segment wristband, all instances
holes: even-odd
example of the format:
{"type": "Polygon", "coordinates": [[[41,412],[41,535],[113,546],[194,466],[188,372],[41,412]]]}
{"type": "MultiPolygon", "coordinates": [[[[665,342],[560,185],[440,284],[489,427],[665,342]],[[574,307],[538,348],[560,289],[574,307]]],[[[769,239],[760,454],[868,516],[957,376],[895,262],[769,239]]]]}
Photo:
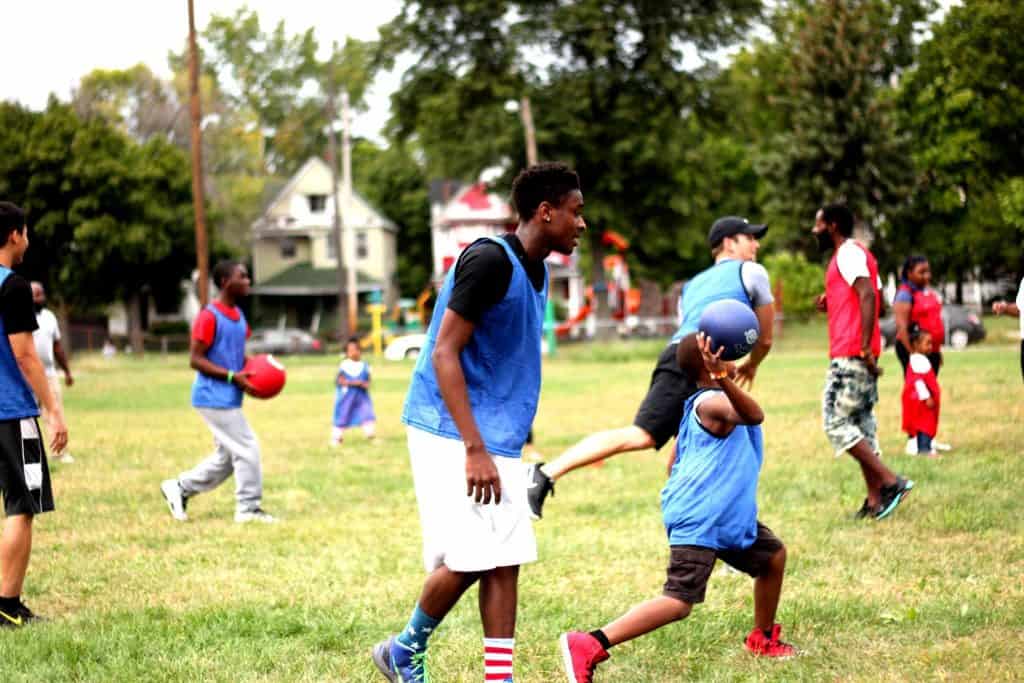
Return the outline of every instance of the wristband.
{"type": "Polygon", "coordinates": [[[715,373],[709,373],[710,378],[713,380],[719,380],[728,377],[728,370],[723,370],[722,372],[717,374],[715,373]]]}
{"type": "Polygon", "coordinates": [[[234,372],[229,370],[227,373],[226,380],[227,383],[232,384],[233,382],[234,372]]]}

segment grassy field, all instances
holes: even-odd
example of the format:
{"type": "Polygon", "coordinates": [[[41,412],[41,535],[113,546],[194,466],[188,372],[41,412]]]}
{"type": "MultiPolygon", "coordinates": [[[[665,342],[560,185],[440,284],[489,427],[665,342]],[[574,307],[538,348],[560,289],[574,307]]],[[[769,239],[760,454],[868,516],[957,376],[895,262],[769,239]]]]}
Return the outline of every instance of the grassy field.
{"type": "MultiPolygon", "coordinates": [[[[187,402],[191,376],[184,357],[151,355],[144,359],[81,357],[75,361],[77,383],[66,395],[75,464],[53,466],[58,512],[39,518],[25,600],[50,622],[0,636],[0,680],[9,681],[372,681],[379,678],[368,656],[372,643],[403,626],[421,585],[420,535],[399,413],[411,365],[375,363],[374,394],[381,438],[370,444],[355,432],[340,451],[327,447],[335,358],[289,359],[289,385],[273,402],[248,401],[246,410],[264,448],[265,507],[285,521],[273,527],[233,524],[233,484],[191,501],[189,523],[173,523],[159,494],[158,482],[190,466],[211,449],[209,433],[187,402]]],[[[892,519],[879,523],[850,520],[864,495],[858,470],[849,458],[834,460],[820,428],[819,400],[826,365],[823,329],[817,325],[790,328],[764,366],[754,391],[766,410],[766,458],[759,491],[761,518],[788,543],[790,562],[779,615],[786,636],[807,654],[788,663],[754,660],[740,648],[752,614],[751,581],[743,575],[713,575],[706,600],[689,619],[615,649],[597,681],[761,680],[792,681],[1022,680],[1024,674],[1024,526],[1020,490],[1024,474],[1024,394],[1009,320],[988,320],[990,341],[946,358],[941,436],[957,449],[939,462],[905,456],[899,426],[899,366],[891,352],[885,358],[879,413],[885,460],[919,485],[892,519]]],[[[666,463],[665,452],[628,455],[565,477],[536,527],[541,560],[522,571],[516,669],[520,682],[562,681],[556,638],[566,628],[597,628],[638,601],[659,594],[668,555],[657,502],[666,463]]],[[[551,456],[589,432],[629,423],[645,390],[660,342],[566,347],[547,365],[536,429],[538,448],[551,456]]],[[[469,593],[432,640],[431,663],[435,681],[482,681],[480,631],[474,598],[469,593]]]]}

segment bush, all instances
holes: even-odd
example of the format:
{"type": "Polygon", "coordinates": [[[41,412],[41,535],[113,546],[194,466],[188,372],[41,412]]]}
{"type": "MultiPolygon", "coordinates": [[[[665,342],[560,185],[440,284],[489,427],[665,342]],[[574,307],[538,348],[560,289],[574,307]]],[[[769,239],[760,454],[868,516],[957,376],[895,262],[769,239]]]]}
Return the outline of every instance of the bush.
{"type": "Polygon", "coordinates": [[[781,287],[782,295],[782,311],[788,319],[805,320],[815,312],[815,298],[824,291],[824,268],[818,264],[807,261],[803,255],[789,252],[780,252],[766,257],[762,262],[770,275],[774,291],[778,292],[781,287]]]}
{"type": "Polygon", "coordinates": [[[188,335],[190,332],[190,327],[187,321],[160,321],[149,325],[148,334],[153,336],[174,335],[188,335]]]}

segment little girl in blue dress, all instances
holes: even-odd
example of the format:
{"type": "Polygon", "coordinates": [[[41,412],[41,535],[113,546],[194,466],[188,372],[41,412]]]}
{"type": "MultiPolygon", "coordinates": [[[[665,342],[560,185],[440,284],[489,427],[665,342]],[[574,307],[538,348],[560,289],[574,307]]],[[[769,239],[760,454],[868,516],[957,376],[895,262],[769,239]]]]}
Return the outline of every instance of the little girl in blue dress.
{"type": "Polygon", "coordinates": [[[336,396],[333,415],[333,426],[331,436],[331,444],[337,446],[342,443],[344,429],[361,426],[366,437],[371,440],[375,434],[375,415],[371,398],[368,391],[371,379],[369,365],[361,359],[361,351],[358,341],[353,338],[346,343],[346,357],[340,364],[336,379],[336,396]]]}

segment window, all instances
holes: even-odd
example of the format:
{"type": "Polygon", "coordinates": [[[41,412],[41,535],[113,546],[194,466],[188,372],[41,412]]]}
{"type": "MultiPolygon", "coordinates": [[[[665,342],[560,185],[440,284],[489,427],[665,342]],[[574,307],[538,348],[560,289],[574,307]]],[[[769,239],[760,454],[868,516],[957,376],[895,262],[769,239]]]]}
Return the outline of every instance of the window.
{"type": "Polygon", "coordinates": [[[323,213],[326,208],[326,203],[327,195],[315,194],[313,195],[307,195],[310,211],[312,213],[323,213]]]}
{"type": "Polygon", "coordinates": [[[326,240],[326,257],[331,260],[337,260],[337,244],[333,230],[328,233],[326,240]]]}
{"type": "Polygon", "coordinates": [[[356,234],[356,259],[365,259],[368,257],[369,249],[368,236],[367,232],[363,231],[356,234]]]}
{"type": "Polygon", "coordinates": [[[295,241],[289,238],[285,238],[280,241],[280,256],[284,259],[290,259],[296,257],[296,246],[295,241]]]}

